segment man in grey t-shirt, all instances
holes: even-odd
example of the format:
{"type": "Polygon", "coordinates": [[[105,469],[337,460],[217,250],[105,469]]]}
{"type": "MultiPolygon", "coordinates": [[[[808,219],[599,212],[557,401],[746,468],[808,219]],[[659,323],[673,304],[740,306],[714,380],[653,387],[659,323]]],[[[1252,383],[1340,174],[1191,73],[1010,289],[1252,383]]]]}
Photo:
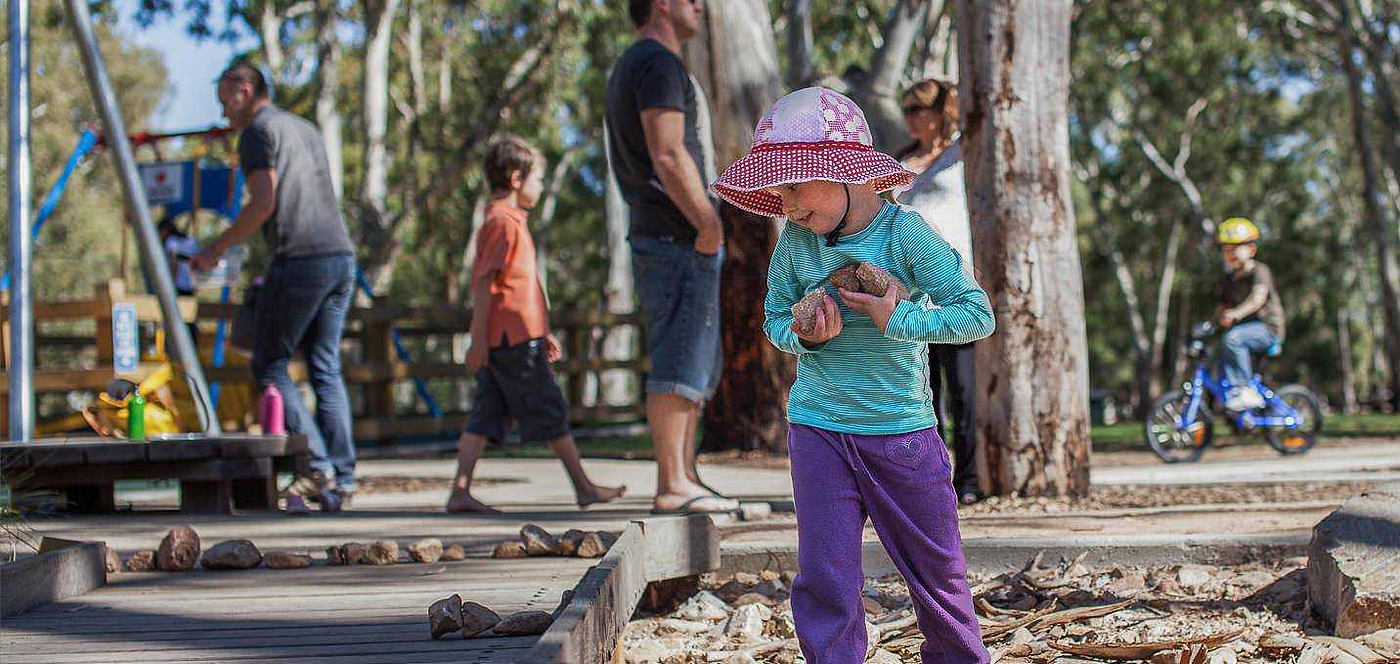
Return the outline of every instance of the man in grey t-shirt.
{"type": "Polygon", "coordinates": [[[272,105],[262,73],[248,63],[236,62],[218,80],[218,95],[226,117],[240,134],[238,153],[250,198],[230,227],[191,260],[194,269],[209,270],[231,246],[241,243],[261,227],[273,257],[256,300],[252,368],[260,389],[274,384],[284,399],[286,430],[307,435],[312,474],[296,478],[287,494],[320,503],[324,511],[338,511],[355,491],[355,454],[348,397],[341,372],[340,344],[345,318],[353,296],[356,270],[353,248],[333,190],[328,160],[320,133],[312,123],[272,105]],[[304,348],[312,387],[317,395],[314,419],[286,369],[296,350],[304,348]]]}

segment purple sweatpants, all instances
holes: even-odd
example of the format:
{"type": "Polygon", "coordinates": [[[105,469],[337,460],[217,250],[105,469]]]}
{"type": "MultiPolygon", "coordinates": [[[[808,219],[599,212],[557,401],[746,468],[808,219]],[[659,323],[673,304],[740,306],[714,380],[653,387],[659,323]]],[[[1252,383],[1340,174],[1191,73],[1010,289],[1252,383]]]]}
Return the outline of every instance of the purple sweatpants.
{"type": "Polygon", "coordinates": [[[864,578],[861,563],[862,534],[867,515],[893,561],[906,580],[920,630],[926,639],[921,651],[922,664],[986,664],[990,657],[982,642],[967,583],[948,453],[934,428],[897,435],[875,436],[845,434],[793,423],[788,436],[798,531],[799,572],[793,583],[791,602],[800,648],[808,664],[863,663],[867,642],[862,592],[864,578]]]}

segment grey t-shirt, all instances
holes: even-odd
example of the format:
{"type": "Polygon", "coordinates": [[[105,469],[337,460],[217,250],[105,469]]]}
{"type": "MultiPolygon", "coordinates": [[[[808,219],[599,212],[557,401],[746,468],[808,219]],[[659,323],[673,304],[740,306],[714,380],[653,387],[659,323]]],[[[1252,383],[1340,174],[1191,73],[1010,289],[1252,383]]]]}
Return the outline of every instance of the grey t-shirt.
{"type": "Polygon", "coordinates": [[[277,185],[274,211],[262,227],[264,237],[276,257],[294,257],[355,251],[334,194],[328,159],[320,133],[313,123],[269,104],[257,113],[248,127],[240,133],[239,146],[240,169],[246,174],[269,167],[275,171],[277,185]]]}

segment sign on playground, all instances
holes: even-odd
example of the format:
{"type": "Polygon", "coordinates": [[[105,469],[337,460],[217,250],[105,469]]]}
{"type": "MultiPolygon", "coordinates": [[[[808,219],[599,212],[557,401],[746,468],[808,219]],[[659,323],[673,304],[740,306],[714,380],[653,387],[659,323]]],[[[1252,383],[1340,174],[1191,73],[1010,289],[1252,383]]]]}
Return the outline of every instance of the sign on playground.
{"type": "Polygon", "coordinates": [[[149,204],[163,204],[179,202],[184,197],[184,162],[170,163],[144,164],[140,165],[140,173],[149,204]]]}
{"type": "Polygon", "coordinates": [[[117,302],[112,304],[112,328],[113,362],[116,375],[131,375],[137,373],[139,360],[136,308],[134,304],[129,302],[117,302]]]}

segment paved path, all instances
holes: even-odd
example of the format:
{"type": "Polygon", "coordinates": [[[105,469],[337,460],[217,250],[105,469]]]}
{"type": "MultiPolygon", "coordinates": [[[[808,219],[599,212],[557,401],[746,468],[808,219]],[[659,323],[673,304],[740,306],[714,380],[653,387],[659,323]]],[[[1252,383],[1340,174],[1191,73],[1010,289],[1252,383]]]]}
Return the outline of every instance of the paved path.
{"type": "Polygon", "coordinates": [[[1288,482],[1392,481],[1400,478],[1400,443],[1376,443],[1371,445],[1340,448],[1327,448],[1324,443],[1304,455],[1284,457],[1273,452],[1271,448],[1259,448],[1251,459],[1211,460],[1211,451],[1207,451],[1202,461],[1191,464],[1168,464],[1158,463],[1100,468],[1091,470],[1091,482],[1096,485],[1123,484],[1212,484],[1288,482]]]}

